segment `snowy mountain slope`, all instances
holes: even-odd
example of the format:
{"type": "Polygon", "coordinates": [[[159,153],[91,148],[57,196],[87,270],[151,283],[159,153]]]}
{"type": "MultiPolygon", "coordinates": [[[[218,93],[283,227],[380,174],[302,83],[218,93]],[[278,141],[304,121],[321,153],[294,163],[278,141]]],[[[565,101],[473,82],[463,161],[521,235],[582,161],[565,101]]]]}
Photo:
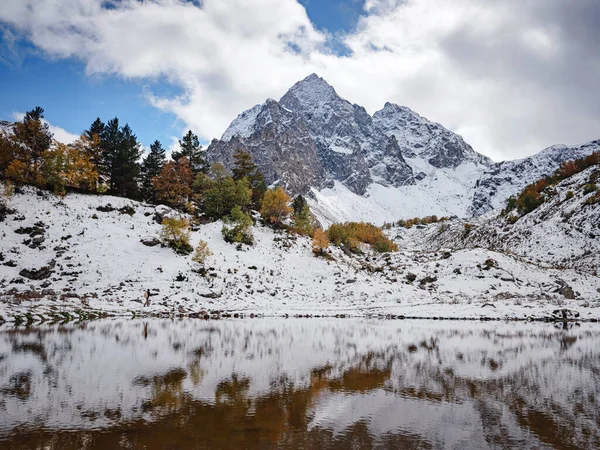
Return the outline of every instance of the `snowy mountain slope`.
{"type": "Polygon", "coordinates": [[[434,251],[444,248],[471,248],[482,247],[517,255],[537,263],[555,267],[565,267],[600,275],[600,195],[597,190],[585,194],[584,187],[592,183],[600,185],[600,167],[594,166],[559,183],[554,189],[555,195],[536,209],[518,220],[513,224],[505,217],[498,216],[497,212],[491,212],[473,221],[469,221],[472,225],[472,231],[465,233],[464,220],[456,220],[449,223],[431,225],[423,228],[397,229],[392,233],[401,242],[419,243],[414,249],[434,251]],[[595,195],[598,201],[594,203],[595,195]]]}
{"type": "Polygon", "coordinates": [[[600,149],[600,140],[597,140],[574,146],[558,145],[551,146],[536,154],[529,157],[517,160],[499,162],[490,166],[476,183],[473,195],[473,202],[469,212],[473,215],[481,215],[493,209],[502,208],[507,198],[519,192],[527,185],[552,173],[564,162],[584,157],[600,149]]]}
{"type": "Polygon", "coordinates": [[[28,312],[46,314],[64,311],[98,309],[124,314],[149,312],[196,313],[214,310],[272,315],[289,314],[363,315],[376,314],[401,314],[407,316],[484,317],[550,317],[557,304],[577,308],[584,318],[600,317],[600,310],[592,307],[599,301],[600,278],[570,270],[547,269],[504,254],[481,249],[459,250],[450,255],[407,251],[390,254],[374,254],[367,250],[365,256],[347,256],[340,249],[331,248],[331,260],[313,256],[309,239],[286,235],[258,225],[253,228],[257,245],[240,251],[223,241],[220,222],[200,226],[190,237],[193,245],[204,239],[214,254],[207,261],[205,276],[192,270],[199,267],[187,256],[178,256],[170,248],[144,245],[157,236],[161,227],[154,220],[155,207],[125,199],[106,196],[69,195],[63,199],[47,194],[39,197],[33,188],[9,198],[9,206],[16,210],[0,223],[0,315],[6,318],[28,312]],[[580,295],[574,300],[565,300],[563,295],[552,292],[558,278],[565,278],[580,295]],[[488,257],[497,260],[500,270],[482,271],[480,267],[488,257]],[[151,308],[144,308],[141,303],[146,288],[153,292],[151,308]],[[499,278],[504,271],[512,272],[519,282],[499,278]],[[491,301],[496,308],[481,307],[491,301]],[[128,213],[123,207],[133,208],[133,216],[128,213]],[[414,282],[407,281],[411,273],[416,277],[414,282]]]}
{"type": "Polygon", "coordinates": [[[12,132],[12,128],[14,124],[14,123],[2,120],[0,120],[0,134],[8,134],[12,132]]]}

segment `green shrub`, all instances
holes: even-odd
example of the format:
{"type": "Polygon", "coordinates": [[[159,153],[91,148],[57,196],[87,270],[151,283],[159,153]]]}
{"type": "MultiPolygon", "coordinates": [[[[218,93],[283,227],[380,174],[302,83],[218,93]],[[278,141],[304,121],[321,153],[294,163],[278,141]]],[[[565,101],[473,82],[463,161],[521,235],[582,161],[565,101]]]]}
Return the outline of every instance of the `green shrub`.
{"type": "Polygon", "coordinates": [[[566,194],[566,200],[569,200],[573,198],[574,196],[574,192],[572,191],[568,191],[566,194]]]}
{"type": "Polygon", "coordinates": [[[229,243],[241,243],[251,245],[254,243],[254,237],[251,228],[253,223],[251,218],[248,214],[244,213],[240,207],[237,206],[232,209],[230,216],[224,219],[224,223],[221,232],[225,241],[229,243]]]}
{"type": "Polygon", "coordinates": [[[589,183],[585,185],[583,189],[583,194],[586,195],[597,190],[598,189],[596,184],[594,183],[589,183]]]}

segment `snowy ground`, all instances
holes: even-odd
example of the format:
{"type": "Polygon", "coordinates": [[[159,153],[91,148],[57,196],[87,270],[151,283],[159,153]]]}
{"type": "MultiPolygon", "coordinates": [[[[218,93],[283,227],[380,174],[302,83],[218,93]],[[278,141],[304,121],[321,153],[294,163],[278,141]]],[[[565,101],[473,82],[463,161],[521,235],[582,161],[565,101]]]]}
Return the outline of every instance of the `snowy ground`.
{"type": "Polygon", "coordinates": [[[338,249],[331,249],[331,259],[313,257],[309,239],[285,235],[259,225],[254,228],[256,244],[241,251],[222,240],[220,222],[204,225],[191,234],[193,246],[201,239],[206,240],[214,254],[207,262],[205,275],[192,271],[199,266],[188,256],[179,256],[167,247],[144,245],[141,240],[157,237],[161,226],[154,221],[155,207],[124,199],[105,196],[68,195],[64,200],[50,195],[40,196],[30,190],[11,198],[8,204],[17,211],[0,223],[0,314],[6,319],[29,312],[41,314],[79,309],[95,309],[119,314],[168,312],[177,314],[219,310],[223,312],[267,315],[403,315],[408,317],[489,318],[549,318],[556,309],[568,308],[578,311],[582,319],[600,319],[600,277],[575,271],[546,268],[511,255],[480,249],[429,252],[413,249],[416,243],[404,242],[399,253],[381,255],[347,256],[338,249]],[[48,278],[33,280],[20,274],[22,269],[33,270],[47,266],[52,260],[56,261],[48,278]],[[16,233],[36,224],[44,230],[42,243],[35,249],[29,234],[16,233]],[[152,290],[151,306],[145,309],[141,303],[145,289],[152,290]],[[560,289],[566,284],[573,290],[575,299],[567,299],[560,289]],[[124,206],[132,206],[136,212],[131,216],[117,211],[124,206]],[[108,204],[117,210],[102,212],[96,209],[108,204]],[[488,259],[494,260],[492,267],[485,267],[488,259]]]}

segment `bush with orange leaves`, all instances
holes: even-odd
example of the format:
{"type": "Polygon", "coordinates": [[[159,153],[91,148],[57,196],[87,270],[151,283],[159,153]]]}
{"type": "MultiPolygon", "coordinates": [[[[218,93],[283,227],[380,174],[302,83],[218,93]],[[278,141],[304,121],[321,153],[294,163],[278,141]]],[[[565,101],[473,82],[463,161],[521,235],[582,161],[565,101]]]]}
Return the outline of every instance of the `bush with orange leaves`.
{"type": "Polygon", "coordinates": [[[325,232],[320,228],[316,228],[313,233],[312,250],[316,255],[321,256],[325,254],[325,250],[329,247],[329,238],[326,232],[325,232]]]}
{"type": "Polygon", "coordinates": [[[260,212],[262,217],[269,223],[276,226],[281,226],[282,222],[291,214],[292,209],[289,205],[291,201],[290,196],[286,193],[282,187],[278,186],[276,188],[267,190],[263,198],[260,212]]]}
{"type": "Polygon", "coordinates": [[[192,191],[192,184],[194,176],[192,169],[186,157],[182,157],[175,161],[170,161],[165,164],[159,176],[155,177],[152,182],[156,193],[156,198],[170,206],[178,208],[182,208],[188,204],[192,191]]]}
{"type": "Polygon", "coordinates": [[[360,252],[360,243],[369,244],[375,251],[382,253],[387,252],[393,252],[398,250],[397,246],[384,234],[382,229],[372,224],[363,222],[347,222],[343,224],[332,224],[329,228],[327,232],[330,242],[337,246],[341,246],[346,248],[352,252],[356,253],[360,252]]]}

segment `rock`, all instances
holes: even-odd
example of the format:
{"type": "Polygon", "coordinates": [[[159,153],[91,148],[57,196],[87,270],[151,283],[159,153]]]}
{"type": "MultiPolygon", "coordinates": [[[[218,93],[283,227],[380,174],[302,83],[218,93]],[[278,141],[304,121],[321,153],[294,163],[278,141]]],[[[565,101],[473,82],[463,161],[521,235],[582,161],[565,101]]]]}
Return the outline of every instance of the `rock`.
{"type": "Polygon", "coordinates": [[[40,246],[45,240],[45,239],[44,235],[37,235],[32,239],[31,246],[36,247],[40,246]]]}
{"type": "Polygon", "coordinates": [[[416,280],[417,276],[416,274],[410,272],[406,274],[406,279],[410,282],[414,282],[416,280]]]}
{"type": "Polygon", "coordinates": [[[459,269],[458,267],[454,269],[453,272],[455,274],[460,275],[462,273],[460,267],[459,269]]]}
{"type": "Polygon", "coordinates": [[[176,215],[176,212],[171,208],[165,205],[157,205],[155,208],[155,212],[154,219],[157,223],[162,224],[164,218],[171,217],[176,215]]]}
{"type": "Polygon", "coordinates": [[[22,269],[18,274],[24,277],[34,280],[40,280],[44,279],[49,278],[52,273],[54,273],[53,269],[56,263],[55,260],[51,260],[47,265],[42,267],[38,269],[32,269],[30,270],[26,269],[22,269]]]}
{"type": "Polygon", "coordinates": [[[358,280],[356,278],[354,279],[350,279],[346,280],[346,282],[347,284],[354,283],[358,280]]]}
{"type": "Polygon", "coordinates": [[[153,247],[158,245],[161,243],[159,239],[155,237],[151,237],[153,238],[147,238],[143,239],[142,238],[140,242],[144,245],[149,247],[153,247]]]}
{"type": "Polygon", "coordinates": [[[445,259],[449,259],[451,257],[451,253],[447,251],[445,251],[444,253],[443,251],[442,258],[445,259]]]}
{"type": "Polygon", "coordinates": [[[117,210],[122,214],[127,214],[131,216],[135,214],[135,210],[132,206],[128,205],[117,210]]]}
{"type": "Polygon", "coordinates": [[[96,209],[101,212],[111,212],[115,210],[115,209],[109,202],[109,204],[102,206],[97,207],[96,209]]]}
{"type": "Polygon", "coordinates": [[[437,279],[437,278],[438,277],[429,275],[420,280],[420,284],[432,283],[438,280],[437,279]]]}
{"type": "Polygon", "coordinates": [[[43,294],[41,295],[47,296],[52,295],[56,295],[56,292],[52,289],[42,289],[41,293],[43,294]]]}
{"type": "Polygon", "coordinates": [[[564,280],[560,279],[556,280],[556,282],[559,286],[558,291],[558,293],[562,294],[565,298],[570,299],[575,299],[576,295],[574,291],[571,286],[568,285],[564,280]]]}
{"type": "Polygon", "coordinates": [[[210,291],[208,292],[203,292],[199,293],[200,296],[206,298],[212,298],[210,299],[220,298],[222,295],[222,293],[218,293],[210,291]]]}
{"type": "Polygon", "coordinates": [[[508,282],[515,282],[515,281],[514,277],[510,276],[502,276],[499,278],[503,281],[508,282]]]}

